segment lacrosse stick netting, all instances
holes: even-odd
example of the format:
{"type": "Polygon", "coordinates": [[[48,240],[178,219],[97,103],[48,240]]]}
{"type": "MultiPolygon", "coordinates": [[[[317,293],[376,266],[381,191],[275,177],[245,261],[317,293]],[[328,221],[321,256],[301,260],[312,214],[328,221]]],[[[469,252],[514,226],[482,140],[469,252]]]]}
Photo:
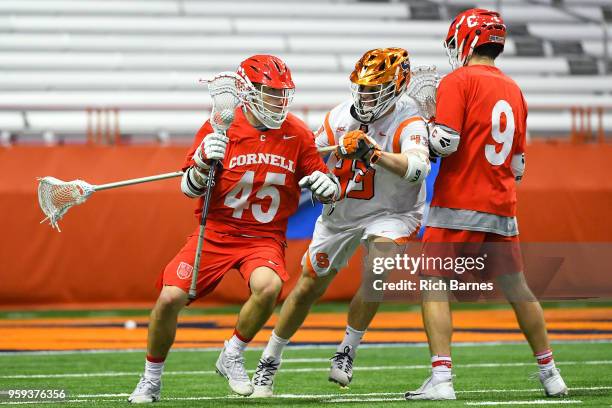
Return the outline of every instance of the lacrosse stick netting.
{"type": "Polygon", "coordinates": [[[420,66],[415,68],[411,73],[411,79],[408,88],[407,94],[416,101],[419,108],[420,113],[425,119],[429,120],[435,115],[436,105],[436,95],[437,89],[440,79],[435,66],[431,65],[432,66],[420,66]]]}
{"type": "Polygon", "coordinates": [[[182,176],[182,171],[171,172],[158,175],[126,180],[117,182],[100,185],[93,185],[81,180],[63,181],[54,177],[49,177],[38,178],[39,182],[38,189],[38,198],[40,207],[46,217],[40,222],[42,223],[49,220],[50,225],[60,231],[58,223],[70,208],[75,205],[81,204],[87,200],[94,192],[109,189],[138,184],[182,176]]]}
{"type": "Polygon", "coordinates": [[[85,202],[90,195],[95,191],[92,185],[82,180],[75,180],[68,182],[63,181],[53,177],[39,178],[38,195],[39,205],[46,217],[41,222],[49,221],[52,227],[60,231],[58,221],[63,217],[70,207],[85,202]]]}
{"type": "Polygon", "coordinates": [[[227,71],[219,73],[212,80],[202,80],[200,81],[206,83],[213,101],[210,121],[212,126],[219,132],[225,132],[230,126],[234,118],[234,110],[244,99],[247,86],[244,80],[236,73],[227,71]]]}

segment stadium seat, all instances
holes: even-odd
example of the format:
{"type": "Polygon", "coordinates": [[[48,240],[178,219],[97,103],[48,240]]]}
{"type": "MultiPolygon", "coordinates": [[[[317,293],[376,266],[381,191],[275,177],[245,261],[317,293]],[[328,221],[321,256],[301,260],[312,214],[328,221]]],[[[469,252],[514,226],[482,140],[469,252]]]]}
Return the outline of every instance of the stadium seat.
{"type": "Polygon", "coordinates": [[[0,38],[0,50],[31,51],[66,51],[89,52],[101,51],[116,52],[154,52],[158,51],[177,52],[241,52],[250,53],[254,48],[264,52],[274,52],[286,50],[286,41],[280,37],[260,35],[239,36],[231,35],[216,35],[213,42],[210,36],[201,33],[188,35],[178,34],[160,35],[124,34],[101,34],[79,33],[67,35],[60,33],[4,33],[0,38]]]}
{"type": "Polygon", "coordinates": [[[183,1],[182,7],[186,15],[227,16],[241,16],[270,18],[271,17],[331,19],[340,19],[347,20],[368,17],[375,19],[381,18],[404,19],[408,18],[408,9],[403,3],[349,3],[343,2],[326,4],[323,12],[320,4],[307,2],[271,2],[265,1],[245,2],[238,7],[228,7],[228,2],[216,1],[183,1]]]}
{"type": "Polygon", "coordinates": [[[215,17],[211,18],[206,17],[142,16],[74,16],[70,15],[48,16],[40,16],[18,15],[0,17],[0,24],[7,30],[13,31],[44,32],[83,32],[98,33],[102,32],[115,33],[123,32],[132,33],[202,33],[215,34],[230,33],[232,29],[230,18],[215,17]]]}
{"type": "MultiPolygon", "coordinates": [[[[275,0],[256,2],[238,0],[230,7],[225,1],[167,0],[88,0],[22,0],[13,2],[0,2],[0,22],[6,31],[0,38],[0,55],[2,67],[0,104],[8,109],[0,110],[0,130],[30,134],[53,125],[61,132],[71,133],[84,124],[83,108],[99,106],[141,107],[145,104],[205,110],[210,100],[197,79],[211,77],[215,72],[234,69],[239,61],[254,53],[271,53],[282,57],[292,69],[297,89],[295,101],[298,114],[305,115],[311,126],[317,126],[329,107],[350,96],[348,76],[358,58],[366,50],[378,47],[399,46],[409,50],[413,66],[435,64],[442,75],[451,71],[441,42],[448,28],[447,16],[469,5],[495,9],[500,3],[496,0],[476,0],[457,3],[444,0],[410,1],[297,0],[290,2],[275,0]],[[40,110],[60,105],[82,111],[47,112],[40,110]],[[15,105],[31,106],[31,111],[22,112],[9,109],[15,105]]],[[[605,64],[602,25],[585,20],[603,19],[606,0],[541,0],[536,6],[525,0],[502,0],[501,9],[508,24],[509,36],[499,66],[520,84],[530,106],[579,105],[608,104],[612,93],[612,81],[600,74],[605,64]]],[[[160,112],[149,106],[156,119],[147,124],[147,111],[126,111],[121,113],[122,129],[129,133],[186,130],[175,118],[181,115],[180,111],[160,112]]],[[[530,126],[545,131],[547,121],[556,116],[560,119],[549,126],[552,131],[568,124],[568,111],[545,112],[536,108],[530,115],[530,126]]]]}

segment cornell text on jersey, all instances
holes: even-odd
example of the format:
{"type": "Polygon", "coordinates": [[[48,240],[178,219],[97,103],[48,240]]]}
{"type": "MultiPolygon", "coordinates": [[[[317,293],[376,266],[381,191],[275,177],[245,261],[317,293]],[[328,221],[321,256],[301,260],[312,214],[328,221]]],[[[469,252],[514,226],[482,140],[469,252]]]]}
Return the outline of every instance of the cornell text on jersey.
{"type": "Polygon", "coordinates": [[[282,168],[291,172],[291,173],[295,173],[295,165],[294,161],[285,158],[285,157],[269,153],[258,153],[256,154],[249,154],[234,156],[230,161],[229,168],[231,168],[254,164],[268,164],[272,166],[276,166],[282,168]]]}

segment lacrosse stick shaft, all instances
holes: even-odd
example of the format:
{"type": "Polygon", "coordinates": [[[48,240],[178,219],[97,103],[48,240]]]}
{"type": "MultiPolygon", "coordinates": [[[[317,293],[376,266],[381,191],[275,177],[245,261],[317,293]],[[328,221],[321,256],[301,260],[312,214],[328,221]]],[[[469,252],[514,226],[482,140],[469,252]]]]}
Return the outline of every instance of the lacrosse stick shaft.
{"type": "Polygon", "coordinates": [[[151,176],[110,183],[100,185],[96,185],[92,186],[94,191],[98,191],[121,187],[126,186],[144,183],[166,179],[171,178],[180,177],[183,175],[183,171],[177,171],[175,172],[167,173],[151,176]]]}
{"type": "Polygon", "coordinates": [[[211,164],[207,181],[206,189],[200,223],[197,246],[192,275],[192,280],[189,292],[189,298],[192,302],[197,296],[197,281],[204,236],[205,229],[213,186],[214,188],[214,179],[218,162],[215,159],[211,164]]]}
{"type": "Polygon", "coordinates": [[[328,153],[333,151],[336,150],[337,146],[338,145],[331,145],[333,146],[328,146],[319,148],[317,149],[319,153],[328,153]]]}

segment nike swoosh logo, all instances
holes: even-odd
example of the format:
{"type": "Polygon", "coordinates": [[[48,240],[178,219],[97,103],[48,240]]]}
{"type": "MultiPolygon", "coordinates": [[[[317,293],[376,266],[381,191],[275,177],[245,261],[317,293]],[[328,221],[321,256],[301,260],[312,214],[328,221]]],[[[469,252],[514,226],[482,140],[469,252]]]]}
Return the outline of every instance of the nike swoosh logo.
{"type": "Polygon", "coordinates": [[[295,138],[297,136],[293,136],[283,135],[283,140],[287,140],[295,138]]]}

